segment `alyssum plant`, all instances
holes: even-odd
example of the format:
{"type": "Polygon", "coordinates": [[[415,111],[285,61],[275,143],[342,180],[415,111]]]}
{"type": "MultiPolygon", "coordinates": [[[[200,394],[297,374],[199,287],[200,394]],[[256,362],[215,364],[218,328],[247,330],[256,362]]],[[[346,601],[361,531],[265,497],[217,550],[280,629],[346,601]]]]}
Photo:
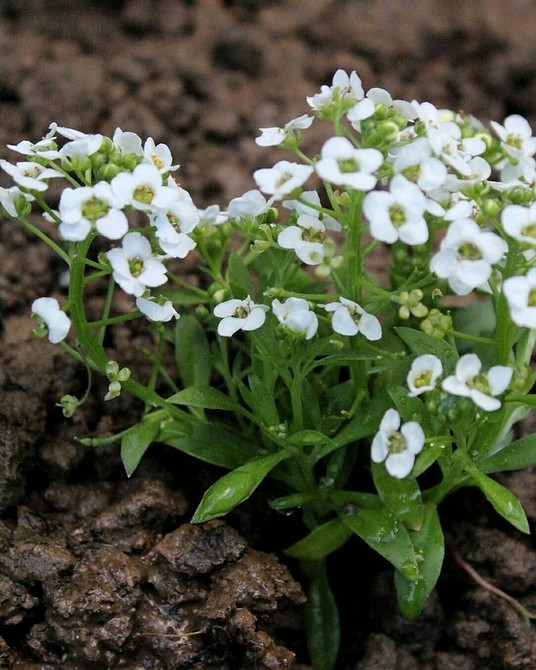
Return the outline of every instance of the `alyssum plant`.
{"type": "MultiPolygon", "coordinates": [[[[2,209],[53,248],[69,267],[69,295],[61,306],[54,297],[38,298],[31,308],[38,321],[37,333],[59,343],[89,370],[108,376],[108,400],[125,391],[144,401],[147,410],[137,424],[110,438],[86,441],[90,445],[119,439],[126,472],[131,475],[151,442],[163,443],[229,470],[205,492],[192,520],[196,523],[222,516],[253,494],[266,476],[276,479],[287,494],[270,502],[278,510],[300,509],[307,531],[287,552],[302,561],[309,576],[309,649],[315,669],[334,666],[338,644],[338,616],[326,569],[326,558],[355,534],[392,564],[401,611],[413,618],[420,612],[440,573],[445,545],[437,508],[447,494],[464,486],[478,487],[497,512],[523,533],[529,532],[526,516],[517,498],[489,475],[536,464],[536,435],[514,440],[512,427],[536,405],[530,361],[536,333],[536,142],[527,120],[515,114],[487,129],[473,116],[436,109],[432,104],[393,100],[389,93],[376,87],[365,94],[358,75],[339,70],[330,85],[306,100],[314,114],[300,116],[280,128],[264,128],[256,141],[260,146],[280,146],[292,158],[253,173],[257,188],[231,201],[226,212],[215,206],[200,211],[172,176],[175,170],[168,147],[117,129],[112,138],[51,125],[48,134],[35,144],[27,140],[9,148],[26,157],[19,163],[0,162],[16,185],[0,191],[2,209]],[[115,324],[139,318],[150,322],[159,343],[151,357],[154,369],[148,380],[132,379],[129,370],[107,356],[104,337],[115,324]],[[334,133],[311,158],[299,148],[306,129],[319,122],[331,123],[334,133]],[[97,320],[88,320],[84,298],[85,287],[98,280],[105,285],[102,313],[97,320]],[[200,283],[192,285],[172,269],[191,252],[199,257],[200,283]],[[117,314],[114,297],[118,291],[132,296],[132,311],[117,314]],[[66,183],[57,204],[45,199],[51,179],[66,183]],[[57,226],[57,236],[49,237],[31,212],[35,209],[57,226]],[[176,370],[162,369],[163,351],[174,345],[176,370]],[[323,185],[321,194],[307,187],[307,181],[323,185]]],[[[61,400],[66,415],[72,414],[81,400],[69,395],[61,400]]]]}

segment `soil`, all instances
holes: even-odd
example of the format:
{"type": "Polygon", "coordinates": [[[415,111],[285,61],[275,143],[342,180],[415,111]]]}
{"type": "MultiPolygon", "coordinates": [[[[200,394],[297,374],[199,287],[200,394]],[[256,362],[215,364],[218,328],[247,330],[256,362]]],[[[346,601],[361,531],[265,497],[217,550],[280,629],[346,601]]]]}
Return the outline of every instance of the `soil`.
{"type": "MultiPolygon", "coordinates": [[[[61,268],[51,253],[14,223],[2,222],[0,229],[0,311],[3,325],[0,363],[0,667],[16,670],[86,669],[305,670],[304,595],[299,569],[281,551],[301,531],[298,520],[268,511],[269,487],[227,520],[193,526],[187,522],[204,489],[220,474],[160,445],[153,445],[132,479],[126,479],[116,446],[89,449],[74,437],[117,430],[139,415],[140,406],[123,397],[103,405],[101,388],[70,421],[64,418],[55,403],[64,394],[80,391],[85,383],[80,369],[56,347],[33,337],[29,306],[34,298],[61,292],[61,268]]],[[[180,164],[180,180],[199,206],[226,202],[252,187],[251,171],[283,157],[276,150],[259,148],[253,141],[260,127],[279,125],[307,111],[304,96],[313,94],[340,67],[359,72],[366,87],[383,86],[395,96],[468,111],[486,121],[517,112],[527,116],[536,129],[536,6],[531,1],[355,0],[99,0],[0,0],[0,145],[42,137],[51,121],[89,132],[112,133],[117,126],[169,144],[180,164]]],[[[456,559],[460,556],[488,580],[536,611],[536,554],[533,541],[501,523],[477,494],[467,491],[452,497],[441,509],[449,542],[443,575],[422,616],[410,623],[397,613],[389,567],[355,540],[331,564],[342,615],[343,637],[338,670],[425,670],[536,668],[536,634],[508,604],[471,581],[456,559]]],[[[503,477],[523,502],[532,526],[536,526],[536,469],[503,477]]],[[[133,339],[144,337],[124,328],[113,344],[126,352],[133,339]]],[[[529,433],[535,424],[527,420],[521,429],[529,433]]],[[[313,126],[311,147],[318,146],[313,126]]]]}

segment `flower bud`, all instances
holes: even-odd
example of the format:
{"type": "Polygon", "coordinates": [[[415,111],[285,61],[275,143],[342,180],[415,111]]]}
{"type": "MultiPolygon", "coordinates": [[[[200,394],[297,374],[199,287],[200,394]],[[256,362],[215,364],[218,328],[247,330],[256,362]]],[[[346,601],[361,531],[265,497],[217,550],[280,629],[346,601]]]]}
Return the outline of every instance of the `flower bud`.
{"type": "Polygon", "coordinates": [[[62,397],[57,405],[58,407],[62,407],[62,412],[64,416],[68,418],[72,417],[76,410],[80,404],[80,402],[75,396],[67,394],[62,397]]]}

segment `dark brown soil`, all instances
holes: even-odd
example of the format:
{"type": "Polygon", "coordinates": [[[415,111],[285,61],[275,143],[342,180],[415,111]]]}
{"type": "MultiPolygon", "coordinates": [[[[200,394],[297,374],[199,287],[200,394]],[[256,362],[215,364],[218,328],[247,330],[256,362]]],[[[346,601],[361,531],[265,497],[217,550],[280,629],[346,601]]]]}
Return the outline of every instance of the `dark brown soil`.
{"type": "MultiPolygon", "coordinates": [[[[193,526],[186,522],[204,490],[219,473],[155,444],[131,481],[123,474],[116,447],[85,449],[73,438],[122,428],[140,409],[123,397],[105,405],[93,398],[69,421],[54,405],[63,394],[83,390],[83,374],[58,348],[32,338],[29,306],[34,298],[60,291],[60,267],[50,252],[14,223],[0,223],[0,313],[3,320],[0,381],[0,667],[21,670],[128,668],[212,670],[306,668],[300,571],[281,552],[300,529],[298,520],[260,511],[269,491],[224,522],[193,526]]],[[[52,121],[89,132],[112,133],[117,126],[168,143],[181,167],[178,175],[199,206],[226,202],[252,187],[251,172],[281,157],[275,150],[261,150],[253,141],[259,127],[279,125],[307,111],[305,100],[340,67],[358,70],[366,87],[383,86],[396,96],[469,111],[485,120],[516,112],[526,115],[536,129],[536,6],[531,1],[357,0],[99,0],[0,0],[0,146],[26,138],[38,140],[52,121]]],[[[536,610],[536,557],[534,542],[499,522],[475,493],[455,495],[442,509],[449,541],[444,573],[423,615],[410,623],[397,614],[389,569],[356,540],[331,565],[344,622],[339,670],[467,670],[536,667],[536,634],[508,604],[471,582],[454,558],[458,554],[498,587],[517,597],[529,609],[536,610]]],[[[509,475],[508,484],[523,501],[533,527],[536,523],[536,471],[509,475]]],[[[126,327],[114,346],[126,348],[133,335],[126,327]]]]}

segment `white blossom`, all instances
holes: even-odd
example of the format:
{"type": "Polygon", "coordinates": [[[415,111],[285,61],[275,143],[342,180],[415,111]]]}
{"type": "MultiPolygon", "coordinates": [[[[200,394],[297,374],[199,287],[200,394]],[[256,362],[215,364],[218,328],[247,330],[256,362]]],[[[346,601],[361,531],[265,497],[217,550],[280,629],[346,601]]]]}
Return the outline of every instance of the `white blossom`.
{"type": "Polygon", "coordinates": [[[497,235],[489,231],[482,231],[472,219],[460,219],[451,223],[437,253],[432,257],[430,268],[439,277],[447,279],[452,290],[459,295],[465,295],[469,293],[475,288],[485,285],[491,274],[493,264],[499,262],[507,251],[507,243],[497,235]]]}
{"type": "Polygon", "coordinates": [[[322,85],[320,92],[312,96],[306,98],[307,102],[312,109],[316,111],[324,111],[329,109],[335,102],[340,101],[343,105],[345,109],[349,109],[364,98],[364,91],[360,78],[354,70],[349,76],[343,69],[338,69],[335,73],[333,77],[331,86],[326,85],[322,85]]]}
{"type": "Polygon", "coordinates": [[[285,161],[280,161],[271,168],[263,168],[256,170],[253,174],[254,180],[261,191],[270,195],[273,195],[275,199],[279,199],[290,194],[297,189],[300,188],[313,172],[313,168],[311,166],[285,161]]]}
{"type": "Polygon", "coordinates": [[[400,479],[407,477],[412,471],[416,455],[422,451],[425,439],[424,431],[418,422],[414,421],[407,422],[401,426],[401,417],[395,409],[388,409],[383,417],[379,429],[372,442],[371,449],[371,457],[373,462],[378,463],[385,462],[387,472],[393,477],[400,479]]]}
{"type": "Polygon", "coordinates": [[[426,199],[420,188],[401,175],[395,175],[391,181],[389,191],[373,191],[366,195],[363,204],[363,211],[369,221],[370,232],[373,238],[391,244],[399,240],[410,245],[424,244],[428,239],[429,234],[427,222],[424,217],[426,199]]]}
{"type": "Polygon", "coordinates": [[[114,194],[124,204],[138,210],[149,212],[153,211],[157,208],[164,208],[177,197],[172,188],[163,185],[161,173],[156,166],[152,164],[143,163],[136,166],[132,172],[122,172],[115,176],[110,183],[114,194]]]}
{"type": "Polygon", "coordinates": [[[48,338],[50,342],[55,344],[65,339],[69,331],[71,325],[71,321],[64,311],[62,311],[57,300],[50,297],[43,297],[35,300],[32,304],[32,312],[42,319],[48,330],[48,338]]]}
{"type": "Polygon", "coordinates": [[[287,226],[278,236],[277,241],[280,246],[285,249],[292,249],[303,262],[309,265],[318,265],[322,263],[326,254],[324,243],[326,236],[326,229],[324,223],[315,216],[305,214],[301,214],[296,221],[297,225],[287,226]]]}
{"type": "Polygon", "coordinates": [[[235,218],[253,218],[267,212],[273,203],[273,197],[267,200],[258,189],[252,189],[242,195],[231,200],[228,207],[229,216],[235,218]]]}
{"type": "Polygon", "coordinates": [[[0,160],[0,167],[11,176],[14,182],[20,187],[32,191],[45,192],[48,188],[48,184],[47,179],[63,176],[58,171],[52,168],[47,168],[38,163],[29,161],[24,161],[18,162],[14,165],[5,160],[0,160]]]}
{"type": "Polygon", "coordinates": [[[235,334],[238,330],[251,331],[260,328],[265,322],[268,306],[260,304],[255,304],[249,295],[244,300],[236,299],[232,299],[218,304],[214,309],[214,316],[223,319],[219,322],[217,330],[218,334],[225,337],[229,337],[235,334]]]}
{"type": "Polygon", "coordinates": [[[530,183],[536,179],[536,162],[533,157],[536,152],[536,137],[532,136],[531,126],[525,118],[517,114],[506,117],[503,125],[492,121],[491,126],[501,140],[501,145],[510,158],[502,167],[500,175],[502,182],[512,182],[522,177],[530,183]]]}
{"type": "Polygon", "coordinates": [[[367,312],[358,304],[348,299],[341,297],[338,302],[334,302],[324,305],[324,309],[329,312],[333,312],[332,319],[332,326],[335,332],[347,336],[353,336],[360,332],[367,340],[374,341],[381,339],[382,335],[381,325],[378,319],[373,315],[367,312]]]}
{"type": "Polygon", "coordinates": [[[366,96],[376,104],[374,105],[383,105],[387,107],[393,107],[398,114],[400,114],[410,121],[414,119],[418,116],[418,111],[414,103],[403,100],[394,100],[389,92],[384,89],[376,87],[372,87],[367,93],[366,96]]]}
{"type": "Polygon", "coordinates": [[[215,204],[203,209],[198,209],[199,218],[199,225],[218,226],[228,221],[229,217],[228,212],[221,211],[219,205],[215,204]]]}
{"type": "Polygon", "coordinates": [[[358,149],[348,139],[341,137],[332,137],[325,142],[321,151],[321,158],[315,165],[315,170],[322,179],[334,184],[362,191],[368,191],[374,188],[377,180],[373,173],[383,164],[383,156],[379,150],[371,148],[358,149]]]}
{"type": "Polygon", "coordinates": [[[277,127],[260,128],[261,135],[255,139],[256,144],[260,146],[277,146],[283,143],[287,137],[294,135],[298,131],[306,129],[310,127],[315,117],[304,114],[288,122],[283,128],[277,127]]]}
{"type": "Polygon", "coordinates": [[[141,296],[136,298],[136,305],[140,312],[146,316],[150,321],[157,322],[167,322],[174,318],[179,320],[180,316],[173,306],[172,302],[169,299],[161,304],[153,298],[149,298],[141,296]]]}
{"type": "Polygon", "coordinates": [[[504,280],[502,290],[507,300],[512,321],[518,326],[536,329],[536,268],[531,268],[525,276],[516,276],[508,278],[504,280]]]}
{"type": "Polygon", "coordinates": [[[151,246],[148,240],[140,233],[135,231],[126,234],[122,241],[122,247],[112,249],[106,254],[113,270],[113,278],[125,292],[138,297],[142,296],[147,288],[159,286],[167,282],[166,269],[159,257],[152,253],[151,246]]]}
{"type": "Polygon", "coordinates": [[[458,361],[455,370],[455,374],[445,378],[442,383],[443,390],[450,394],[469,398],[480,408],[488,412],[500,409],[501,403],[495,396],[499,395],[506,390],[510,382],[513,372],[512,368],[500,365],[494,366],[486,373],[481,372],[482,364],[477,354],[465,354],[458,361]]]}
{"type": "Polygon", "coordinates": [[[95,154],[100,148],[104,139],[101,134],[92,134],[67,142],[60,150],[60,156],[69,158],[78,157],[86,157],[95,154]]]}
{"type": "Polygon", "coordinates": [[[533,246],[536,245],[536,202],[527,207],[519,205],[509,205],[504,208],[501,214],[501,222],[504,229],[511,237],[521,242],[527,243],[533,246]]]}
{"type": "Polygon", "coordinates": [[[135,133],[128,131],[123,131],[118,127],[115,131],[112,140],[116,148],[123,154],[132,154],[140,156],[144,156],[141,137],[135,133]]]}
{"type": "Polygon", "coordinates": [[[283,304],[277,299],[272,300],[272,311],[280,323],[291,332],[303,336],[307,341],[315,335],[318,328],[318,320],[317,316],[310,308],[308,301],[304,299],[295,297],[290,297],[283,304]]]}
{"type": "Polygon", "coordinates": [[[340,223],[335,218],[328,214],[319,211],[321,207],[320,197],[317,191],[312,190],[308,191],[303,191],[300,195],[300,199],[284,200],[282,203],[283,207],[294,211],[298,214],[306,214],[320,219],[325,226],[327,230],[340,231],[341,227],[340,223]]]}
{"type": "Polygon", "coordinates": [[[42,139],[35,143],[28,140],[21,140],[17,145],[8,144],[7,147],[13,151],[28,156],[38,156],[45,159],[54,160],[60,157],[60,153],[57,149],[54,141],[55,137],[55,129],[51,129],[42,139]]]}
{"type": "Polygon", "coordinates": [[[159,244],[163,251],[169,256],[175,258],[185,258],[190,251],[195,248],[196,243],[189,235],[199,223],[200,218],[198,210],[190,199],[175,200],[170,203],[166,209],[159,210],[153,215],[149,215],[150,220],[154,223],[159,244]]]}
{"type": "Polygon", "coordinates": [[[34,196],[30,194],[22,192],[18,186],[14,186],[7,189],[0,186],[0,203],[10,217],[16,218],[17,214],[16,205],[16,201],[22,197],[28,202],[35,200],[34,196]]]}
{"type": "Polygon", "coordinates": [[[408,395],[411,397],[415,397],[425,392],[431,391],[435,388],[437,380],[441,375],[443,371],[442,363],[437,356],[429,354],[424,354],[414,359],[407,377],[407,384],[410,391],[408,395]]]}
{"type": "Polygon", "coordinates": [[[418,137],[411,143],[401,147],[396,152],[393,166],[395,173],[402,173],[408,180],[416,182],[425,193],[440,187],[446,182],[448,172],[446,167],[442,161],[432,155],[432,148],[429,140],[425,137],[418,137]]]}
{"type": "Polygon", "coordinates": [[[128,220],[121,208],[122,202],[115,196],[109,183],[103,181],[96,184],[92,187],[66,188],[62,193],[59,204],[59,215],[61,220],[59,231],[63,238],[70,241],[77,241],[84,240],[94,226],[101,235],[113,240],[119,239],[128,232],[128,220]]]}
{"type": "Polygon", "coordinates": [[[152,137],[146,139],[143,150],[143,154],[147,163],[156,166],[161,173],[164,173],[177,170],[181,166],[177,165],[172,165],[172,155],[170,149],[166,144],[160,143],[156,145],[152,137]]]}

